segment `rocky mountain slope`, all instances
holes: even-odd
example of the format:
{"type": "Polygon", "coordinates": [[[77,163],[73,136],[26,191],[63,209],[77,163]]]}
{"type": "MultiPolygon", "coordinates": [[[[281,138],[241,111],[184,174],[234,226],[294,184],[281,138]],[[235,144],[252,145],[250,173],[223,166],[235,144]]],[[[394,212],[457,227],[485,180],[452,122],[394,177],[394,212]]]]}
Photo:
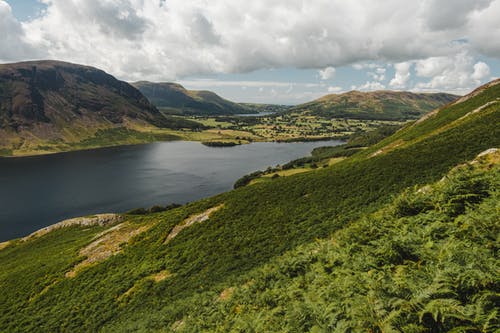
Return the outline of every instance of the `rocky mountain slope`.
{"type": "Polygon", "coordinates": [[[342,94],[335,94],[327,95],[309,103],[302,104],[291,109],[290,112],[305,112],[314,115],[329,118],[342,118],[376,120],[395,120],[399,121],[404,120],[417,119],[426,113],[451,102],[460,97],[458,96],[442,93],[432,93],[434,94],[387,91],[379,91],[369,92],[352,91],[342,94]]]}
{"type": "Polygon", "coordinates": [[[120,81],[103,71],[90,67],[55,61],[35,61],[0,65],[0,150],[43,150],[43,146],[77,144],[83,140],[93,138],[98,131],[114,130],[119,129],[138,130],[155,127],[169,127],[170,123],[138,90],[126,82],[120,81]]]}

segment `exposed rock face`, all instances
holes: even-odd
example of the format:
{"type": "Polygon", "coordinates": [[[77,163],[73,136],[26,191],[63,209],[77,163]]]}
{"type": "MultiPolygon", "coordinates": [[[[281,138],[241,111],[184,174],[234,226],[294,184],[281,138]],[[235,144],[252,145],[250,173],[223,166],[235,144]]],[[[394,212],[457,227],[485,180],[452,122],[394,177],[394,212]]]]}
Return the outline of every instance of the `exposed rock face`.
{"type": "Polygon", "coordinates": [[[120,124],[124,123],[128,120],[138,120],[158,126],[165,126],[165,119],[153,105],[135,88],[126,82],[120,81],[101,70],[91,67],[55,61],[35,61],[0,65],[0,129],[11,129],[17,131],[31,128],[39,124],[47,124],[57,131],[62,126],[76,120],[84,120],[90,125],[97,123],[120,124]]]}
{"type": "Polygon", "coordinates": [[[120,222],[123,220],[122,216],[117,214],[98,214],[93,216],[83,217],[79,217],[61,221],[55,224],[46,227],[36,231],[31,234],[23,239],[24,240],[40,237],[54,230],[66,227],[77,226],[103,226],[112,224],[120,222]]]}

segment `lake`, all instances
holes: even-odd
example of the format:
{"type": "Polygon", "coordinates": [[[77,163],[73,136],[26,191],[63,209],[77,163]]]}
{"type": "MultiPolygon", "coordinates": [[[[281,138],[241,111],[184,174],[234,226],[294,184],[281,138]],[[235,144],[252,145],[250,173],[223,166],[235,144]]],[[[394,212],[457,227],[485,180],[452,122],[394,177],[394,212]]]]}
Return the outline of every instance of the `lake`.
{"type": "Polygon", "coordinates": [[[17,158],[0,158],[0,241],[20,237],[46,226],[68,218],[107,212],[122,212],[139,207],[149,207],[156,204],[185,203],[230,190],[237,179],[246,174],[308,155],[315,147],[343,144],[340,140],[293,143],[258,143],[222,148],[207,147],[197,142],[164,142],[142,145],[116,147],[40,156],[17,158]]]}

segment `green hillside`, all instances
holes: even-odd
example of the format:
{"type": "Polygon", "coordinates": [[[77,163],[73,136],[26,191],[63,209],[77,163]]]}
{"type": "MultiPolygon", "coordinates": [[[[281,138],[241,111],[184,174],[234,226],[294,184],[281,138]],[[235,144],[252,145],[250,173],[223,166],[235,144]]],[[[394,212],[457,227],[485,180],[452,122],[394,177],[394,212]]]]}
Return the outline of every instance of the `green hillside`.
{"type": "Polygon", "coordinates": [[[356,91],[352,91],[341,94],[333,94],[322,97],[314,101],[299,105],[289,110],[289,112],[298,112],[326,118],[340,118],[374,120],[388,120],[401,121],[415,119],[419,118],[428,112],[456,100],[459,96],[442,93],[420,93],[385,91],[364,92],[356,91]]]}
{"type": "Polygon", "coordinates": [[[499,327],[498,214],[499,156],[496,150],[477,158],[482,151],[500,146],[500,130],[497,125],[500,112],[500,84],[498,80],[453,104],[440,109],[420,121],[408,125],[391,136],[327,168],[256,184],[166,211],[141,215],[125,215],[107,220],[92,218],[42,234],[0,245],[0,331],[13,332],[172,332],[495,332],[499,327]]]}
{"type": "Polygon", "coordinates": [[[225,115],[251,113],[257,113],[251,107],[229,101],[210,91],[198,91],[185,89],[181,84],[165,82],[157,83],[143,81],[131,83],[138,89],[156,106],[162,109],[165,113],[170,114],[199,115],[225,115]]]}

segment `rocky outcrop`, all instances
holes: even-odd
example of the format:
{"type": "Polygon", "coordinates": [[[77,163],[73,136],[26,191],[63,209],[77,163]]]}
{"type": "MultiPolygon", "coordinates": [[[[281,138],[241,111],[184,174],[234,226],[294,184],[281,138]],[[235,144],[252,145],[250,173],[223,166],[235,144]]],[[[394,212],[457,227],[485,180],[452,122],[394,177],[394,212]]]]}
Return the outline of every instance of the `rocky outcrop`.
{"type": "Polygon", "coordinates": [[[34,232],[28,236],[23,238],[22,240],[28,240],[40,237],[54,230],[67,227],[76,226],[83,226],[87,227],[94,226],[104,226],[109,225],[123,221],[123,216],[116,214],[99,214],[93,216],[73,218],[72,219],[64,220],[60,222],[46,227],[34,232]]]}

